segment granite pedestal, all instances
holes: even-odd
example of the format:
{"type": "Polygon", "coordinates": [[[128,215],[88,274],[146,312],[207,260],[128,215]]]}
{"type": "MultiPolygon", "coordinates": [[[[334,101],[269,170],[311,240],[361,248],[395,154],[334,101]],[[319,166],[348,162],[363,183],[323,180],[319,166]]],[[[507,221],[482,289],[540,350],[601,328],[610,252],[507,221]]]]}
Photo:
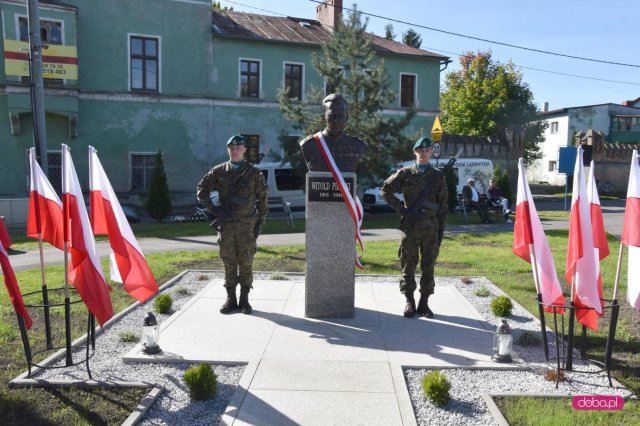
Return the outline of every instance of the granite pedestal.
{"type": "MultiPolygon", "coordinates": [[[[355,237],[355,226],[348,209],[330,172],[308,172],[306,176],[307,184],[305,245],[306,250],[305,285],[305,316],[309,318],[350,318],[354,316],[355,268],[354,264],[356,252],[355,237]]],[[[343,173],[344,178],[351,187],[352,197],[356,192],[356,173],[343,173]]]]}

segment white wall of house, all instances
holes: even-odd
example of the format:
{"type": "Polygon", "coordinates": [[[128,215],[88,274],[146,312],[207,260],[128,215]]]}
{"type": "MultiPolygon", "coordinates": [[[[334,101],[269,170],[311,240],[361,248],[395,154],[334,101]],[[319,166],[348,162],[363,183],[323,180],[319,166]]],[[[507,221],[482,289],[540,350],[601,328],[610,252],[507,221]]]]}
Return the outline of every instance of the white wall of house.
{"type": "Polygon", "coordinates": [[[565,182],[565,174],[557,174],[558,160],[558,148],[568,146],[569,140],[569,117],[565,112],[564,115],[553,116],[545,120],[548,124],[545,134],[545,141],[541,146],[542,158],[527,170],[528,180],[532,182],[545,182],[554,185],[563,185],[565,182]]]}

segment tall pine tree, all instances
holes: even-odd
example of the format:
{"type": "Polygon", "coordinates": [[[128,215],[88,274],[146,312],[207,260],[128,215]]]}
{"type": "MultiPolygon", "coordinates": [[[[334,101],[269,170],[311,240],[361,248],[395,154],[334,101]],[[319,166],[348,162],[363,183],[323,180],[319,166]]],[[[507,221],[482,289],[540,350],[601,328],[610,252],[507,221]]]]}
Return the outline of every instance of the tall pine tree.
{"type": "MultiPolygon", "coordinates": [[[[312,62],[317,71],[326,81],[327,87],[334,88],[332,92],[342,94],[348,102],[348,119],[345,131],[351,135],[359,138],[367,143],[367,148],[360,162],[357,170],[360,178],[379,179],[388,174],[390,166],[410,155],[411,140],[401,132],[411,122],[416,112],[410,108],[400,119],[396,120],[382,116],[381,111],[396,101],[396,92],[390,88],[390,82],[383,60],[377,57],[371,46],[372,35],[367,32],[368,19],[362,20],[362,13],[354,7],[344,22],[338,24],[334,30],[331,39],[323,46],[321,55],[313,54],[312,62]]],[[[324,90],[316,87],[311,87],[304,102],[300,102],[289,97],[285,90],[281,89],[278,94],[281,109],[287,119],[291,120],[295,128],[302,130],[306,136],[317,132],[325,127],[319,103],[325,96],[324,90]]],[[[285,159],[297,166],[304,165],[299,147],[289,144],[284,147],[285,159]]]]}
{"type": "Polygon", "coordinates": [[[154,167],[150,179],[145,207],[150,216],[159,221],[168,216],[172,209],[168,185],[163,163],[162,154],[160,149],[156,155],[154,167]]]}
{"type": "Polygon", "coordinates": [[[403,43],[405,44],[419,49],[422,43],[422,39],[420,35],[414,30],[410,28],[407,32],[403,33],[403,43]]]}

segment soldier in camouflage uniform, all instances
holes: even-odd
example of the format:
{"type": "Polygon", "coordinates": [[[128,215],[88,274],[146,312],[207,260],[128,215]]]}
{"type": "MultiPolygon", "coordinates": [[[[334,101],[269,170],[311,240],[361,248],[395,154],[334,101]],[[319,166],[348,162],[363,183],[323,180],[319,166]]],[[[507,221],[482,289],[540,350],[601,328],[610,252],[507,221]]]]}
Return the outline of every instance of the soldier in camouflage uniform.
{"type": "Polygon", "coordinates": [[[222,314],[227,314],[239,308],[242,313],[249,314],[253,311],[247,298],[253,283],[252,267],[253,259],[256,249],[256,240],[266,219],[267,209],[267,189],[265,180],[260,170],[246,161],[244,157],[246,151],[245,140],[241,135],[235,135],[228,140],[227,145],[230,160],[214,167],[202,178],[197,187],[197,198],[213,215],[222,219],[221,229],[218,240],[220,257],[224,264],[227,298],[220,310],[222,314]],[[236,185],[239,185],[229,211],[223,211],[228,195],[236,185]],[[214,191],[219,191],[220,206],[213,205],[209,194],[214,191]],[[240,296],[239,305],[236,296],[236,285],[240,283],[240,296]]]}
{"type": "Polygon", "coordinates": [[[424,187],[431,181],[435,181],[420,209],[416,211],[417,216],[410,221],[409,229],[404,229],[401,236],[398,254],[400,259],[402,274],[400,290],[406,297],[405,317],[413,317],[416,312],[427,318],[433,318],[433,313],[428,305],[428,297],[435,292],[434,266],[442,239],[448,210],[448,192],[444,173],[429,164],[432,143],[430,139],[423,137],[416,142],[413,148],[416,159],[416,164],[402,168],[385,181],[380,194],[388,204],[404,217],[420,195],[424,187]],[[419,260],[422,273],[420,280],[420,300],[416,309],[414,294],[416,288],[415,273],[419,260]],[[394,194],[400,192],[404,195],[404,204],[394,194]]]}

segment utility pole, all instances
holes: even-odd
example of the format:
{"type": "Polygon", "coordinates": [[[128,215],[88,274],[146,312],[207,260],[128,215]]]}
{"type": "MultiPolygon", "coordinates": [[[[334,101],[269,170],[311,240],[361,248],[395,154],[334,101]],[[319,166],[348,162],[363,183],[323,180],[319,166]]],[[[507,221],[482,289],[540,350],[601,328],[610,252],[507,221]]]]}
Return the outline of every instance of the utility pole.
{"type": "Polygon", "coordinates": [[[42,69],[42,51],[43,47],[40,32],[40,24],[38,4],[38,0],[28,0],[28,13],[30,72],[31,95],[34,132],[34,144],[36,151],[36,155],[43,173],[48,176],[47,149],[44,95],[44,89],[42,69]]]}

